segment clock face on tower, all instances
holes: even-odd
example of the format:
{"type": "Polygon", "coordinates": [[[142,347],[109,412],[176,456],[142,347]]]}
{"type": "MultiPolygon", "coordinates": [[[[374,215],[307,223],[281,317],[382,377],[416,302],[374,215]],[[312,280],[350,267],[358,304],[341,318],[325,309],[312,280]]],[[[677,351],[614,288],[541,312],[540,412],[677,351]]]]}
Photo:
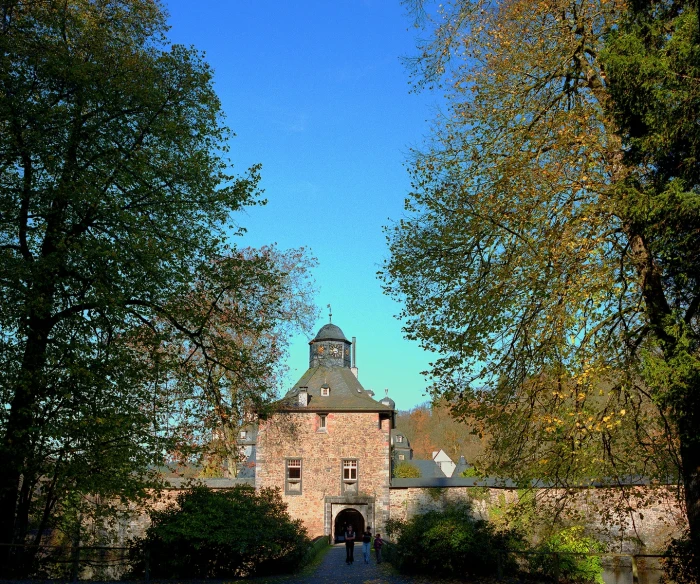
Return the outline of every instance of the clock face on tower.
{"type": "Polygon", "coordinates": [[[334,357],[339,357],[342,353],[342,347],[334,344],[333,346],[332,344],[329,350],[331,356],[334,357]]]}

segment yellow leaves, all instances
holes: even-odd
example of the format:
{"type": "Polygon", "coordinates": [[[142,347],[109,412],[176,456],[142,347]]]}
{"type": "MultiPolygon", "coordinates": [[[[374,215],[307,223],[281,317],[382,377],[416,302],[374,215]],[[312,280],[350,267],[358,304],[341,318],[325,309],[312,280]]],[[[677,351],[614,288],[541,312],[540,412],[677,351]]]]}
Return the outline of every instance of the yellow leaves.
{"type": "Polygon", "coordinates": [[[625,416],[626,412],[625,408],[620,410],[620,415],[623,416],[625,416]]]}

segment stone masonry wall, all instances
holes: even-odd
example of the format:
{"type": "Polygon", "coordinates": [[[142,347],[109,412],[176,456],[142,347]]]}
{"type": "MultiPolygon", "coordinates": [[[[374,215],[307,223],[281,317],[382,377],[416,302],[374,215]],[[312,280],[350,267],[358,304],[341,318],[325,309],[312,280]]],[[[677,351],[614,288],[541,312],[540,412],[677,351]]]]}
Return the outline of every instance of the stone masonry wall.
{"type": "MultiPolygon", "coordinates": [[[[340,498],[352,502],[353,498],[341,493],[343,459],[358,459],[358,497],[373,501],[374,530],[382,530],[388,518],[389,502],[390,461],[389,420],[384,420],[381,428],[379,424],[379,414],[370,412],[331,412],[327,414],[325,432],[319,426],[318,414],[311,412],[279,413],[260,424],[257,445],[256,488],[275,487],[280,489],[292,517],[302,520],[311,537],[328,534],[329,524],[328,517],[330,506],[325,504],[329,497],[340,498]],[[302,482],[300,494],[285,494],[286,467],[285,460],[299,457],[302,461],[302,482]]],[[[334,499],[335,504],[343,503],[340,499],[334,499]]]]}
{"type": "MultiPolygon", "coordinates": [[[[529,498],[534,495],[538,507],[542,508],[541,517],[551,516],[551,508],[563,509],[560,518],[573,524],[583,524],[590,533],[608,543],[610,550],[619,553],[659,553],[664,550],[671,537],[678,537],[687,526],[685,515],[679,506],[677,494],[672,487],[633,486],[623,489],[618,487],[565,490],[559,489],[539,489],[528,493],[529,498]],[[561,505],[566,500],[566,506],[561,505]]],[[[412,488],[392,488],[390,492],[390,519],[406,520],[416,515],[440,509],[450,502],[467,502],[472,505],[475,517],[486,519],[503,516],[504,509],[517,503],[525,492],[515,489],[476,486],[472,487],[412,488]]]]}

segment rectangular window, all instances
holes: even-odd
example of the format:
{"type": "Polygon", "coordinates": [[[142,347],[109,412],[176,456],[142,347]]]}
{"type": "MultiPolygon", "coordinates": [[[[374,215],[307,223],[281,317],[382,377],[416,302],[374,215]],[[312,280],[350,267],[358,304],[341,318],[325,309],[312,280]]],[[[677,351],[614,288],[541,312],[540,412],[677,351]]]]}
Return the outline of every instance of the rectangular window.
{"type": "Polygon", "coordinates": [[[242,439],[246,439],[247,437],[247,431],[244,430],[240,432],[240,438],[242,439]]]}
{"type": "Polygon", "coordinates": [[[403,454],[399,454],[398,457],[399,460],[403,460],[405,459],[405,455],[403,454]]]}
{"type": "Polygon", "coordinates": [[[403,436],[399,435],[398,434],[395,438],[397,443],[402,443],[403,441],[403,436]]]}
{"type": "Polygon", "coordinates": [[[321,396],[327,397],[328,395],[329,397],[329,391],[330,391],[328,387],[322,387],[321,390],[321,396]]]}
{"type": "Polygon", "coordinates": [[[286,473],[285,494],[301,494],[302,490],[302,463],[301,459],[295,458],[295,459],[286,459],[286,473]]]}
{"type": "Polygon", "coordinates": [[[344,460],[343,463],[343,480],[357,480],[357,460],[344,460]]]}
{"type": "Polygon", "coordinates": [[[321,432],[325,432],[326,430],[327,416],[326,414],[319,414],[318,417],[318,431],[321,432]]]}
{"type": "Polygon", "coordinates": [[[345,493],[358,493],[358,460],[342,460],[342,491],[345,493]]]}

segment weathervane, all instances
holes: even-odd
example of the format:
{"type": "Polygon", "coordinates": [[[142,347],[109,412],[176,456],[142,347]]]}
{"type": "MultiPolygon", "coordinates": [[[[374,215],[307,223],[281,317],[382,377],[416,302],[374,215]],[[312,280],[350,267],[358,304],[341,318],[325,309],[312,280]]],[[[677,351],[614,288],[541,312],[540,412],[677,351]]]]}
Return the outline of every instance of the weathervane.
{"type": "Polygon", "coordinates": [[[329,310],[329,323],[332,323],[332,313],[331,304],[328,304],[327,306],[329,310]]]}

